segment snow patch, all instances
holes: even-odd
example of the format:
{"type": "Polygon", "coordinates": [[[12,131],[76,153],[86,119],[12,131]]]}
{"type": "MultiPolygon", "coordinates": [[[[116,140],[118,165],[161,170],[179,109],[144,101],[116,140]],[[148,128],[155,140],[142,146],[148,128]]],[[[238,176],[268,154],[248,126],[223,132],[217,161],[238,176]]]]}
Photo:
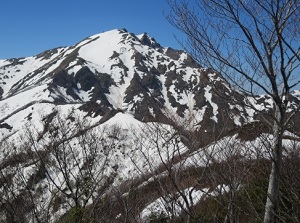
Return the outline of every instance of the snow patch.
{"type": "Polygon", "coordinates": [[[208,85],[208,86],[205,87],[204,90],[205,91],[204,96],[208,102],[209,102],[213,109],[213,117],[210,118],[213,120],[217,123],[218,121],[217,114],[218,116],[218,105],[216,103],[212,102],[212,93],[210,93],[210,91],[212,88],[212,87],[208,85]]]}

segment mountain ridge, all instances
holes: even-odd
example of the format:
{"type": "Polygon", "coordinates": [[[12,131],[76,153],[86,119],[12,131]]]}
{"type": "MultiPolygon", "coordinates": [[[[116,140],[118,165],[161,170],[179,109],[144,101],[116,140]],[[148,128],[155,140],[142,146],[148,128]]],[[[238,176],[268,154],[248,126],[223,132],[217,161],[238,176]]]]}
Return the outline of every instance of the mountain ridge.
{"type": "MultiPolygon", "coordinates": [[[[58,48],[47,51],[32,57],[8,60],[0,68],[1,90],[1,102],[8,100],[20,93],[29,92],[36,87],[43,88],[42,93],[36,93],[35,101],[41,101],[60,104],[75,103],[83,103],[81,108],[91,115],[103,115],[111,110],[128,111],[135,115],[136,119],[154,121],[154,116],[165,116],[162,108],[167,109],[167,112],[179,117],[184,117],[184,113],[195,108],[203,110],[206,105],[213,113],[217,113],[216,104],[211,101],[211,88],[205,86],[221,77],[213,78],[213,73],[208,76],[210,71],[202,69],[186,52],[162,47],[151,37],[145,33],[137,36],[128,32],[124,30],[114,30],[91,36],[70,47],[58,48]],[[201,96],[201,100],[195,99],[195,93],[201,96]],[[189,106],[185,103],[189,100],[189,106]],[[89,106],[83,104],[88,102],[89,106]]],[[[219,87],[223,87],[228,96],[231,90],[228,84],[224,81],[219,87]]]]}

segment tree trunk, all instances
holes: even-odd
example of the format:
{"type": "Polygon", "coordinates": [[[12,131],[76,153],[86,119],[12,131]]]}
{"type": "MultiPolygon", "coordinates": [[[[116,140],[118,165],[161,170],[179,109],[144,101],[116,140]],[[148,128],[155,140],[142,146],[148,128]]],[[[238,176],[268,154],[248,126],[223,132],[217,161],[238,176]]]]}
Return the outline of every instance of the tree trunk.
{"type": "Polygon", "coordinates": [[[267,194],[267,198],[265,206],[264,223],[274,223],[276,218],[275,218],[277,214],[279,205],[279,190],[280,176],[280,172],[282,164],[282,129],[281,122],[282,118],[279,107],[276,104],[276,107],[275,112],[276,112],[275,116],[277,121],[274,122],[273,131],[274,139],[273,137],[272,150],[272,155],[271,159],[272,163],[271,172],[269,178],[268,190],[267,194]]]}

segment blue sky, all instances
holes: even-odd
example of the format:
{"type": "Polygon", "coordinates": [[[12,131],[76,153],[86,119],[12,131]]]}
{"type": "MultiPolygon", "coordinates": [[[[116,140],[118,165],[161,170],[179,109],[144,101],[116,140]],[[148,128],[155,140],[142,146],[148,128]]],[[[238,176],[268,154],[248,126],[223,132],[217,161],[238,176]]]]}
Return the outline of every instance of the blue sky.
{"type": "Polygon", "coordinates": [[[182,38],[181,34],[165,19],[163,12],[168,13],[169,7],[166,0],[72,0],[2,0],[0,10],[0,25],[1,29],[0,42],[0,59],[14,58],[35,55],[45,50],[61,46],[65,46],[72,45],[89,36],[98,33],[117,28],[125,28],[130,32],[137,34],[146,32],[153,37],[163,46],[168,46],[180,49],[179,45],[175,39],[174,34],[182,38]]]}

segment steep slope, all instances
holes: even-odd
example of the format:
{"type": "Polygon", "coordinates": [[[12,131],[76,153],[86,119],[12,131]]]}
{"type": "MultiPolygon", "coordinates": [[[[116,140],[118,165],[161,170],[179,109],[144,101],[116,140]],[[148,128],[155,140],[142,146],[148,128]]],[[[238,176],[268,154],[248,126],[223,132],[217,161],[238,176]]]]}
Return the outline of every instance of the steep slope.
{"type": "Polygon", "coordinates": [[[118,112],[129,113],[139,120],[144,122],[155,121],[181,126],[188,130],[198,130],[208,137],[215,129],[222,131],[231,129],[253,119],[254,111],[243,109],[227,102],[227,99],[241,101],[245,99],[238,93],[233,91],[225,80],[211,70],[202,68],[185,52],[163,47],[147,34],[135,35],[124,30],[113,30],[107,32],[91,36],[73,46],[53,49],[32,57],[6,60],[0,62],[0,68],[0,108],[0,126],[3,132],[19,130],[23,126],[19,123],[36,122],[42,117],[50,114],[53,107],[61,107],[61,109],[73,107],[77,110],[104,122],[118,112]]]}

